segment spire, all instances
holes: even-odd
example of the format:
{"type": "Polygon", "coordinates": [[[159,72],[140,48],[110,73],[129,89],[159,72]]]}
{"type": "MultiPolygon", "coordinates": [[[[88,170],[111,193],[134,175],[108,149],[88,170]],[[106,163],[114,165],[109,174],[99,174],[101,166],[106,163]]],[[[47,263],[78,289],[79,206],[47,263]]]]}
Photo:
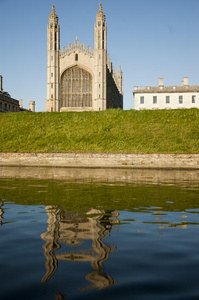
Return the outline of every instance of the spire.
{"type": "Polygon", "coordinates": [[[119,64],[118,77],[121,76],[122,76],[121,64],[120,66],[119,64]]]}
{"type": "Polygon", "coordinates": [[[121,65],[119,65],[119,68],[117,76],[118,78],[119,91],[122,96],[123,94],[123,75],[121,67],[121,65]]]}
{"type": "Polygon", "coordinates": [[[58,23],[58,17],[55,11],[55,6],[53,3],[52,7],[52,11],[49,17],[49,19],[53,19],[57,21],[58,23]]]}
{"type": "Polygon", "coordinates": [[[47,94],[46,107],[46,111],[59,111],[60,109],[60,98],[59,93],[60,95],[59,82],[60,73],[59,62],[60,39],[60,29],[58,21],[58,17],[55,11],[55,5],[52,5],[52,9],[51,13],[49,17],[49,23],[47,29],[47,57],[48,55],[47,62],[47,94]]]}
{"type": "Polygon", "coordinates": [[[103,6],[101,1],[99,5],[99,10],[96,16],[97,19],[99,20],[100,19],[104,21],[105,21],[105,15],[102,8],[103,6]]]}
{"type": "Polygon", "coordinates": [[[78,46],[79,46],[79,41],[77,36],[76,35],[75,45],[78,46]]]}

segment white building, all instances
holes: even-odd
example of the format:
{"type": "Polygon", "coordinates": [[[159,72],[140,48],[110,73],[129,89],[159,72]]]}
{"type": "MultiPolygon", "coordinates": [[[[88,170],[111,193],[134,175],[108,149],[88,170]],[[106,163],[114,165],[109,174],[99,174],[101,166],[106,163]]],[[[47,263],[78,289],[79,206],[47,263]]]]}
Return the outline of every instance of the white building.
{"type": "Polygon", "coordinates": [[[183,81],[181,86],[164,86],[163,78],[159,78],[159,86],[153,86],[141,87],[135,86],[133,91],[134,99],[134,107],[136,110],[147,109],[168,109],[191,108],[199,108],[199,85],[188,85],[188,77],[184,77],[183,81]]]}
{"type": "Polygon", "coordinates": [[[118,73],[115,72],[107,52],[107,26],[104,13],[102,9],[102,4],[100,3],[98,12],[96,16],[96,20],[94,32],[94,50],[92,51],[90,46],[87,47],[83,44],[79,44],[77,37],[74,44],[69,44],[68,48],[64,47],[60,52],[60,27],[58,21],[58,17],[55,11],[55,5],[52,6],[52,11],[49,17],[49,22],[47,36],[47,88],[46,111],[93,111],[104,110],[108,108],[123,108],[123,79],[121,67],[119,67],[118,73]]]}

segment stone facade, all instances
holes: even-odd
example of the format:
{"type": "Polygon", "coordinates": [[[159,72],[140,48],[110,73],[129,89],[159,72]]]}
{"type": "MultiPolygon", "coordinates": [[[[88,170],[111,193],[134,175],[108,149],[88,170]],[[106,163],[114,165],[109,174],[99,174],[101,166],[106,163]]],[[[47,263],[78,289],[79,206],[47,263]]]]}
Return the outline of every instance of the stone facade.
{"type": "Polygon", "coordinates": [[[14,112],[25,111],[34,112],[35,110],[35,101],[29,101],[29,110],[24,108],[23,109],[22,99],[18,100],[12,98],[8,93],[3,91],[3,78],[0,74],[0,112],[14,112]]]}
{"type": "Polygon", "coordinates": [[[19,112],[20,108],[19,105],[19,101],[15,99],[11,98],[11,96],[7,93],[2,93],[0,90],[0,112],[19,112]]]}
{"type": "Polygon", "coordinates": [[[3,78],[0,74],[0,112],[18,112],[20,109],[19,105],[19,101],[15,99],[11,98],[11,97],[8,93],[3,91],[3,78]]]}
{"type": "Polygon", "coordinates": [[[58,17],[55,11],[55,5],[52,6],[52,11],[49,17],[49,22],[47,34],[47,90],[46,111],[95,111],[104,110],[108,108],[123,108],[123,77],[121,68],[120,66],[117,75],[114,69],[107,53],[107,26],[104,13],[102,9],[102,4],[100,3],[99,11],[96,16],[94,47],[93,52],[90,46],[86,47],[83,43],[81,45],[76,37],[74,44],[69,44],[68,48],[64,47],[60,52],[60,27],[58,21],[58,17]]]}
{"type": "Polygon", "coordinates": [[[188,77],[184,77],[183,81],[181,86],[164,86],[163,78],[159,78],[159,86],[137,87],[135,85],[133,94],[134,96],[134,107],[136,110],[145,109],[168,109],[191,108],[199,108],[199,85],[188,85],[188,77]]]}

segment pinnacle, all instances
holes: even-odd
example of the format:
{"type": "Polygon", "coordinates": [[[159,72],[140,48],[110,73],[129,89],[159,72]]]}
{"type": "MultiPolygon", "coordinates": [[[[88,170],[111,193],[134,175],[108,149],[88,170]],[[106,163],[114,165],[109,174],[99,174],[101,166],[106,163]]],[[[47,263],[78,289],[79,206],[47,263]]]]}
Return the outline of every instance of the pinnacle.
{"type": "Polygon", "coordinates": [[[49,18],[53,19],[58,18],[56,13],[55,10],[55,6],[53,3],[52,7],[52,11],[49,17],[49,18]]]}
{"type": "Polygon", "coordinates": [[[101,20],[105,21],[105,15],[102,8],[102,2],[100,2],[99,6],[99,10],[97,14],[97,18],[99,19],[103,19],[101,20]]]}

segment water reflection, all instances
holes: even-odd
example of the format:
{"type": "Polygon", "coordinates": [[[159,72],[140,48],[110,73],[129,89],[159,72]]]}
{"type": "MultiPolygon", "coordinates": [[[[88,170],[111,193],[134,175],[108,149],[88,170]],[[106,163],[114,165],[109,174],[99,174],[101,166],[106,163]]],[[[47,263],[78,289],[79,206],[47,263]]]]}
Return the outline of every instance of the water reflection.
{"type": "Polygon", "coordinates": [[[2,224],[3,214],[4,212],[2,208],[3,204],[3,202],[0,202],[0,227],[2,224]]]}
{"type": "MultiPolygon", "coordinates": [[[[79,181],[39,179],[1,179],[0,210],[0,222],[6,225],[0,227],[1,231],[0,260],[2,277],[1,292],[2,299],[53,299],[60,300],[65,298],[76,299],[121,299],[121,295],[126,299],[196,299],[199,295],[198,281],[199,275],[199,258],[198,254],[199,244],[198,232],[199,200],[197,173],[172,173],[170,181],[167,171],[163,180],[158,178],[162,173],[153,173],[155,177],[151,185],[147,178],[145,183],[141,183],[141,174],[150,179],[151,173],[125,173],[121,172],[120,176],[138,176],[137,182],[124,181],[115,183],[110,180],[105,182],[79,181]],[[182,179],[176,182],[175,175],[182,179]],[[189,176],[194,180],[186,181],[189,176]],[[157,183],[158,179],[162,184],[157,183]],[[113,226],[118,224],[123,226],[113,226]]],[[[115,175],[118,179],[119,173],[115,175]]]]}
{"type": "Polygon", "coordinates": [[[105,244],[102,240],[108,237],[113,224],[121,223],[118,218],[119,214],[114,212],[106,212],[102,210],[90,209],[85,215],[65,210],[55,206],[47,206],[46,211],[48,215],[48,224],[47,231],[41,234],[41,238],[46,242],[43,247],[44,249],[44,254],[46,258],[46,273],[42,280],[43,283],[48,281],[56,271],[58,267],[58,261],[85,262],[90,262],[93,269],[94,270],[85,277],[92,284],[89,286],[80,290],[96,288],[100,290],[104,289],[115,284],[117,280],[112,278],[110,275],[103,272],[103,263],[107,261],[111,252],[113,252],[116,248],[105,244]],[[67,245],[67,249],[65,252],[57,251],[67,245]],[[90,240],[92,243],[91,247],[86,247],[90,240]]]}

